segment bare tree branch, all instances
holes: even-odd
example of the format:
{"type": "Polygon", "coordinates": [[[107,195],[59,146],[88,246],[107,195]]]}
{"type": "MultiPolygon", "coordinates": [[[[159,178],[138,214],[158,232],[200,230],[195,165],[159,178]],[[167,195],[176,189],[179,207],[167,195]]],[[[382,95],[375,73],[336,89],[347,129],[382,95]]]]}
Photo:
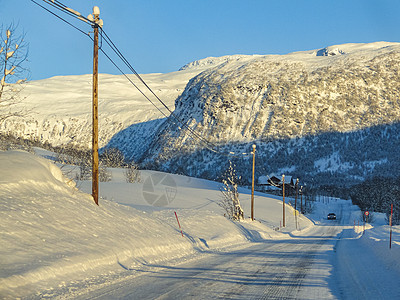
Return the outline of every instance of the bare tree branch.
{"type": "Polygon", "coordinates": [[[25,98],[20,96],[23,88],[23,84],[27,81],[27,76],[29,75],[29,71],[24,66],[28,56],[28,46],[25,40],[25,33],[19,34],[17,32],[17,26],[12,24],[6,27],[2,26],[0,28],[0,122],[2,122],[6,119],[12,117],[22,117],[27,113],[21,108],[16,108],[16,104],[22,102],[25,98]]]}

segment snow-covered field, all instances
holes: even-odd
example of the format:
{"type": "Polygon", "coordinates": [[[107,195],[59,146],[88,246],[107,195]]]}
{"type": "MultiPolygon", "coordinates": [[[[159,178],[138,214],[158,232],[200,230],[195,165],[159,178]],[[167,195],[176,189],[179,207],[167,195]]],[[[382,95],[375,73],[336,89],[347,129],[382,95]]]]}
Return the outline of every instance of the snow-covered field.
{"type": "MultiPolygon", "coordinates": [[[[226,278],[209,290],[201,289],[201,295],[194,292],[194,298],[207,298],[211,291],[219,297],[245,299],[250,291],[256,299],[260,288],[265,295],[273,291],[277,298],[283,290],[270,289],[278,284],[277,276],[271,280],[266,276],[275,276],[267,271],[286,267],[279,264],[295,260],[292,270],[296,270],[306,261],[300,276],[286,275],[297,282],[291,292],[294,297],[303,299],[340,298],[346,299],[400,297],[399,285],[387,289],[387,285],[400,275],[400,226],[393,227],[393,245],[389,251],[389,229],[380,215],[375,216],[376,223],[367,226],[365,234],[361,234],[362,226],[357,227],[360,214],[358,208],[343,200],[323,200],[314,204],[314,212],[306,218],[300,215],[297,231],[292,207],[286,206],[286,228],[279,228],[282,220],[282,202],[280,198],[255,193],[255,222],[250,222],[250,195],[247,189],[240,190],[240,199],[245,211],[246,221],[233,222],[224,217],[222,209],[217,203],[220,199],[219,183],[182,176],[142,170],[140,183],[126,183],[121,169],[111,169],[113,180],[100,185],[100,205],[96,207],[89,194],[91,182],[74,182],[63,175],[63,171],[71,176],[75,171],[72,166],[63,166],[62,170],[49,160],[21,151],[0,152],[0,296],[7,299],[19,298],[70,297],[89,298],[93,295],[118,298],[128,295],[123,288],[135,283],[144,285],[135,297],[141,300],[166,293],[166,298],[185,297],[188,286],[180,288],[173,281],[189,279],[205,288],[206,269],[196,268],[194,273],[178,273],[178,266],[191,266],[211,264],[225,264],[230,271],[245,261],[274,258],[275,266],[264,262],[263,269],[254,269],[253,273],[246,274],[246,282],[242,284],[241,272],[221,273],[226,278]],[[235,283],[237,297],[232,294],[218,294],[222,287],[235,283]],[[326,214],[333,211],[338,215],[338,221],[326,221],[326,214]],[[159,284],[152,285],[156,273],[160,275],[159,284]],[[182,227],[182,236],[175,215],[175,211],[182,227]],[[284,245],[290,245],[297,251],[288,251],[284,245]],[[169,288],[179,294],[167,294],[169,288]],[[122,289],[115,293],[115,287],[122,289]],[[367,267],[365,261],[372,262],[367,267]],[[351,264],[345,262],[351,258],[351,264]]],[[[43,157],[52,155],[36,149],[43,157]]]]}

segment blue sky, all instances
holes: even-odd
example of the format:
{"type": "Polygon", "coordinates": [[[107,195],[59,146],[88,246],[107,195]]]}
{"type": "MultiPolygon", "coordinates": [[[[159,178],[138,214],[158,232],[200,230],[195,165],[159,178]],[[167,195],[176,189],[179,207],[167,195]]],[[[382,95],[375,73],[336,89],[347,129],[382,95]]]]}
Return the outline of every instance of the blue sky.
{"type": "MultiPolygon", "coordinates": [[[[94,0],[62,0],[61,2],[85,15],[91,14],[93,5],[99,6],[104,24],[104,30],[130,62],[138,73],[163,73],[177,70],[186,63],[211,56],[219,56],[237,54],[284,54],[296,51],[316,49],[335,44],[383,41],[400,42],[400,0],[341,0],[333,1],[311,0],[241,0],[94,0]]],[[[28,0],[0,0],[0,23],[3,27],[13,22],[18,25],[18,29],[26,33],[26,40],[29,44],[29,61],[27,65],[31,72],[30,79],[35,80],[60,75],[70,75],[87,74],[92,72],[92,43],[90,39],[28,0]]],[[[120,74],[103,56],[100,56],[99,69],[101,73],[120,74]]],[[[87,32],[91,30],[90,26],[65,16],[64,17],[87,32]]],[[[47,6],[42,0],[34,0],[47,6]]]]}

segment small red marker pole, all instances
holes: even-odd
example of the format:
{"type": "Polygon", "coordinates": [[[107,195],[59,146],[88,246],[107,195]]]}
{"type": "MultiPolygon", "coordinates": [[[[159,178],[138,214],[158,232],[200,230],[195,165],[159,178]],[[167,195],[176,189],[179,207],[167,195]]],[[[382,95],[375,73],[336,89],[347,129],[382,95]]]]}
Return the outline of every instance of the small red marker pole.
{"type": "Polygon", "coordinates": [[[184,237],[181,227],[179,221],[176,211],[174,211],[178,224],[180,230],[182,235],[182,237],[184,237]]]}
{"type": "Polygon", "coordinates": [[[363,236],[365,233],[365,221],[364,219],[363,226],[363,236]]]}
{"type": "Polygon", "coordinates": [[[389,221],[390,231],[390,242],[389,247],[391,250],[392,238],[392,224],[393,208],[393,204],[391,204],[391,213],[389,221]]]}

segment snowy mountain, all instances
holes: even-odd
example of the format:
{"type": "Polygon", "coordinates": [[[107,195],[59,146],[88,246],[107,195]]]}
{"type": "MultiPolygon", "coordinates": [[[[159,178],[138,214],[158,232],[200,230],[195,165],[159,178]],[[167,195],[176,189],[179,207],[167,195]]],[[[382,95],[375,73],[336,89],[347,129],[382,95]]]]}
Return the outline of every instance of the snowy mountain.
{"type": "MultiPolygon", "coordinates": [[[[60,145],[72,145],[76,147],[85,149],[91,146],[92,75],[81,75],[77,76],[59,76],[43,80],[33,81],[26,83],[21,93],[22,102],[17,105],[17,109],[26,111],[26,118],[9,118],[0,124],[0,133],[9,134],[19,137],[37,139],[43,142],[48,142],[55,146],[60,145]]],[[[113,135],[133,124],[140,124],[162,118],[160,111],[167,114],[167,110],[159,106],[157,110],[123,75],[117,75],[99,74],[99,143],[101,147],[106,145],[113,135]]],[[[173,109],[175,100],[182,92],[189,79],[201,72],[204,68],[199,68],[165,74],[150,74],[142,75],[143,79],[166,104],[169,108],[173,109]]],[[[134,75],[128,76],[153,102],[155,100],[134,75]]]]}
{"type": "MultiPolygon", "coordinates": [[[[229,158],[235,161],[240,175],[248,172],[249,160],[247,156],[233,156],[228,153],[249,153],[254,142],[257,146],[256,175],[285,173],[302,178],[314,177],[314,184],[354,183],[372,175],[394,175],[400,171],[398,148],[400,144],[400,101],[399,71],[400,43],[377,42],[368,44],[347,44],[281,55],[239,55],[203,59],[186,65],[179,71],[167,74],[153,74],[143,75],[144,80],[174,113],[174,117],[167,119],[159,110],[168,115],[167,111],[159,104],[157,109],[151,104],[122,77],[104,74],[100,76],[100,146],[116,147],[122,150],[129,159],[140,161],[149,168],[215,179],[219,177],[229,158]],[[191,132],[212,143],[207,145],[191,132]]],[[[23,119],[8,119],[0,125],[0,133],[35,139],[55,145],[69,144],[81,148],[90,147],[91,93],[91,75],[57,77],[28,83],[23,91],[25,108],[33,112],[23,119]]]]}
{"type": "MultiPolygon", "coordinates": [[[[182,125],[173,119],[161,126],[155,142],[150,147],[144,161],[174,172],[189,170],[190,175],[216,178],[225,165],[226,158],[223,154],[250,152],[252,142],[258,146],[258,175],[287,172],[291,175],[305,178],[319,174],[318,184],[332,184],[332,175],[336,175],[341,183],[354,182],[372,174],[390,175],[400,170],[397,148],[400,144],[399,136],[400,106],[399,96],[400,87],[398,79],[400,51],[400,44],[379,42],[372,44],[353,44],[334,46],[315,51],[307,51],[278,56],[241,57],[224,63],[203,72],[192,79],[176,102],[175,116],[199,135],[220,148],[217,154],[205,150],[205,146],[188,130],[182,130],[182,125]],[[390,174],[383,174],[381,170],[390,170],[390,174]],[[371,141],[378,145],[371,147],[371,141]]],[[[248,159],[238,158],[235,163],[244,171],[248,167],[248,159]]]]}

